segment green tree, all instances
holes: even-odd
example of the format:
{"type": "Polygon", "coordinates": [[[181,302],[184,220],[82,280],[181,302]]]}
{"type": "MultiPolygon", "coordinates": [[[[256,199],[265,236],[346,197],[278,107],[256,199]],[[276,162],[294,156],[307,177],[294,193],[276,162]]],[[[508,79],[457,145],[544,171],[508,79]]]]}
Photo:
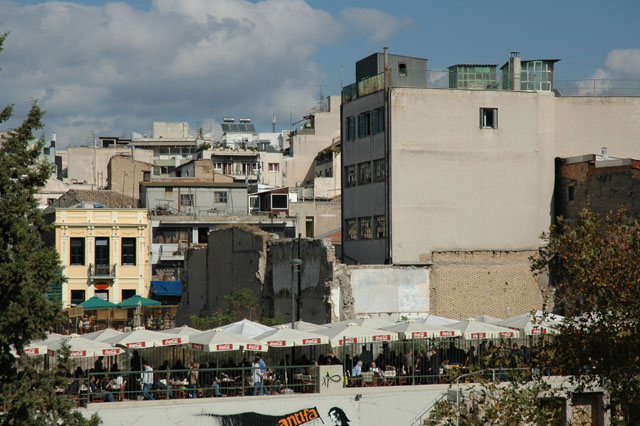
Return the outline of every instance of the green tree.
{"type": "MultiPolygon", "coordinates": [[[[55,391],[57,386],[66,387],[65,383],[67,371],[39,371],[36,367],[36,362],[24,354],[24,348],[31,340],[43,338],[47,330],[60,319],[60,307],[47,299],[46,293],[50,283],[60,278],[61,268],[57,252],[51,247],[42,247],[41,232],[47,228],[35,197],[38,188],[44,185],[50,174],[50,166],[44,162],[37,162],[44,145],[43,137],[32,146],[35,131],[42,129],[41,117],[43,113],[34,100],[27,117],[18,128],[10,132],[0,148],[0,313],[0,399],[5,405],[6,413],[1,419],[3,424],[37,425],[56,424],[98,424],[97,417],[87,422],[78,413],[74,414],[70,403],[58,397],[55,391]],[[14,356],[12,348],[18,356],[14,356]]],[[[0,123],[6,122],[12,115],[13,106],[9,105],[0,111],[0,123]]],[[[8,34],[0,34],[0,52],[8,34]]],[[[61,367],[70,367],[66,358],[61,361],[61,367]]]]}
{"type": "Polygon", "coordinates": [[[566,373],[574,375],[578,387],[595,382],[609,389],[614,422],[622,424],[640,424],[640,266],[640,223],[628,217],[626,208],[622,208],[603,218],[589,209],[583,210],[575,224],[560,218],[543,237],[546,243],[538,258],[532,260],[532,270],[537,274],[548,273],[567,319],[553,342],[554,362],[566,373]]]}

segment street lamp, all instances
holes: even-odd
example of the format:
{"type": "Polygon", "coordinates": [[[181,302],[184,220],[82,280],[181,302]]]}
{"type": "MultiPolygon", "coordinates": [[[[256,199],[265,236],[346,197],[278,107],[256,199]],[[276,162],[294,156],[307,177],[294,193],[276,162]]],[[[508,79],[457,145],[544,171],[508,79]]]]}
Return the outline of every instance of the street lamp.
{"type": "Polygon", "coordinates": [[[292,311],[291,314],[291,328],[295,330],[295,320],[296,322],[295,313],[295,301],[294,290],[296,282],[297,277],[297,273],[300,267],[303,263],[302,259],[295,258],[290,261],[292,268],[291,292],[292,311]]]}

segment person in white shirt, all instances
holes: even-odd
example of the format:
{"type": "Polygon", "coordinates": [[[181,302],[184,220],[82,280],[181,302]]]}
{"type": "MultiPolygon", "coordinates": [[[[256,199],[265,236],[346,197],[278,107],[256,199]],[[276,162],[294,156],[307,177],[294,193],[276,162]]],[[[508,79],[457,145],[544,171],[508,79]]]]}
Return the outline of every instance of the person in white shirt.
{"type": "Polygon", "coordinates": [[[141,374],[142,378],[143,390],[143,394],[144,400],[153,400],[155,399],[152,394],[151,389],[154,382],[153,379],[153,368],[149,365],[147,361],[143,361],[143,366],[144,372],[141,374]]]}

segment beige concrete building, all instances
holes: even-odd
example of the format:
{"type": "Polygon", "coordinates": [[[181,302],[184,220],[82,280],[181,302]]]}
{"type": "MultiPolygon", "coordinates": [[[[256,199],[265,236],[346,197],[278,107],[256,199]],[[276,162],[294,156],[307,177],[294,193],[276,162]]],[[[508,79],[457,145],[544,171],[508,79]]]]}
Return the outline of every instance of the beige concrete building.
{"type": "MultiPolygon", "coordinates": [[[[439,86],[438,72],[428,73],[425,60],[396,56],[391,60],[387,96],[384,90],[384,55],[380,53],[364,59],[356,65],[358,83],[343,89],[342,122],[343,197],[343,260],[348,263],[433,265],[432,292],[432,309],[441,314],[447,314],[446,295],[453,295],[451,303],[460,302],[460,294],[466,292],[473,296],[464,303],[473,307],[474,295],[500,292],[499,286],[523,286],[520,294],[528,301],[520,307],[505,299],[490,312],[515,315],[541,306],[545,285],[531,276],[526,258],[538,250],[540,233],[548,229],[554,216],[553,206],[555,158],[598,152],[603,144],[619,156],[638,158],[640,148],[636,142],[640,129],[640,97],[590,96],[565,96],[553,87],[553,60],[521,61],[527,64],[539,61],[547,71],[543,76],[522,72],[496,79],[495,89],[487,90],[449,88],[449,77],[439,86]],[[541,78],[535,90],[524,90],[526,83],[541,78]]],[[[514,56],[503,70],[520,70],[518,56],[514,56]]]]}
{"type": "Polygon", "coordinates": [[[147,297],[149,293],[149,271],[150,233],[147,209],[79,208],[58,208],[55,213],[55,245],[60,256],[64,275],[68,281],[62,285],[62,306],[66,307],[83,302],[94,295],[116,303],[136,294],[147,297]]]}
{"type": "MultiPolygon", "coordinates": [[[[137,161],[126,155],[118,155],[112,157],[109,162],[107,168],[107,189],[116,192],[122,193],[130,196],[136,200],[139,200],[139,183],[150,181],[153,168],[151,163],[141,161],[137,161]]],[[[131,206],[136,208],[137,205],[131,206]]]]}
{"type": "Polygon", "coordinates": [[[285,158],[285,178],[284,185],[292,188],[300,186],[305,182],[312,181],[315,175],[314,161],[318,153],[331,145],[335,138],[340,136],[340,96],[328,96],[326,111],[320,111],[312,110],[311,114],[305,117],[304,125],[292,132],[289,142],[289,156],[285,158]]]}

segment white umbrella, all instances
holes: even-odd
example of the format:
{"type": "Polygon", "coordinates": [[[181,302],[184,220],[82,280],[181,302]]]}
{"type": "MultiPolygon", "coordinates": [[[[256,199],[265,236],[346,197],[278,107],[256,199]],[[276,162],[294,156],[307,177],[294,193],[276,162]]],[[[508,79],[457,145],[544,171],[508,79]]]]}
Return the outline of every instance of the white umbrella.
{"type": "Polygon", "coordinates": [[[109,328],[81,335],[84,338],[97,341],[104,341],[113,338],[113,337],[122,335],[123,333],[117,330],[109,328]]]}
{"type": "Polygon", "coordinates": [[[313,332],[294,329],[290,329],[286,324],[281,326],[277,326],[274,330],[266,332],[254,337],[255,339],[271,347],[283,347],[304,346],[326,344],[330,341],[327,336],[313,332]]]}
{"type": "Polygon", "coordinates": [[[430,315],[425,318],[420,319],[417,321],[424,323],[428,325],[436,326],[447,325],[453,324],[459,322],[459,320],[455,320],[439,316],[434,315],[430,315]]]}
{"type": "Polygon", "coordinates": [[[359,326],[371,329],[380,329],[394,324],[394,322],[378,318],[372,318],[368,316],[363,316],[365,317],[354,319],[348,320],[344,320],[339,322],[331,323],[324,324],[325,327],[331,328],[342,327],[351,323],[354,323],[359,326]]]}
{"type": "Polygon", "coordinates": [[[413,320],[408,320],[406,321],[400,322],[384,328],[384,330],[392,331],[403,335],[405,339],[424,338],[451,337],[461,336],[460,330],[444,326],[438,326],[440,327],[433,326],[413,320]]]}
{"type": "MultiPolygon", "coordinates": [[[[295,328],[296,330],[307,331],[314,331],[320,329],[324,329],[329,328],[325,325],[321,325],[313,323],[302,321],[301,320],[295,322],[295,328]]],[[[290,326],[290,323],[285,323],[274,327],[285,326],[290,326]]]]}
{"type": "Polygon", "coordinates": [[[160,330],[161,333],[166,333],[184,336],[189,336],[202,333],[204,331],[190,327],[186,325],[182,325],[184,326],[172,328],[170,329],[160,330]]]}
{"type": "Polygon", "coordinates": [[[248,337],[253,337],[257,335],[273,329],[273,328],[245,319],[243,320],[220,327],[221,328],[226,331],[248,337]]]}
{"type": "Polygon", "coordinates": [[[251,338],[226,331],[221,328],[209,330],[190,336],[190,340],[192,349],[209,352],[235,351],[243,348],[246,350],[266,352],[269,348],[260,342],[251,338]]]}
{"type": "Polygon", "coordinates": [[[108,339],[104,341],[113,345],[121,345],[130,348],[137,348],[158,347],[178,345],[184,344],[189,342],[189,336],[171,334],[158,332],[144,329],[143,327],[137,327],[136,329],[108,339]]]}
{"type": "Polygon", "coordinates": [[[514,337],[516,333],[511,329],[478,321],[473,318],[469,318],[466,320],[448,326],[457,329],[461,331],[465,339],[475,339],[479,338],[483,339],[487,338],[510,337],[514,337]]]}
{"type": "Polygon", "coordinates": [[[503,321],[499,318],[494,317],[484,314],[480,315],[473,317],[478,321],[490,324],[498,325],[499,321],[503,321]]]}
{"type": "Polygon", "coordinates": [[[57,353],[59,354],[64,344],[68,345],[70,350],[70,358],[117,355],[124,351],[119,348],[115,348],[106,343],[84,338],[76,334],[73,334],[69,336],[51,343],[48,347],[48,354],[52,356],[57,353]]]}
{"type": "MultiPolygon", "coordinates": [[[[54,333],[48,333],[46,337],[43,339],[31,341],[29,344],[24,347],[25,354],[33,356],[38,355],[43,355],[47,353],[48,345],[53,343],[66,337],[65,335],[54,333]]],[[[15,348],[11,347],[11,352],[14,356],[18,356],[15,348]]]]}
{"type": "Polygon", "coordinates": [[[329,337],[330,343],[333,347],[341,346],[344,344],[393,341],[398,340],[398,334],[390,331],[373,329],[359,326],[356,323],[352,322],[347,324],[343,324],[324,330],[317,330],[316,333],[329,337]]]}
{"type": "Polygon", "coordinates": [[[510,318],[505,320],[499,321],[496,325],[518,330],[522,336],[535,335],[551,333],[557,333],[555,327],[561,322],[554,316],[547,316],[541,311],[537,311],[532,315],[531,313],[527,313],[510,318]]]}

